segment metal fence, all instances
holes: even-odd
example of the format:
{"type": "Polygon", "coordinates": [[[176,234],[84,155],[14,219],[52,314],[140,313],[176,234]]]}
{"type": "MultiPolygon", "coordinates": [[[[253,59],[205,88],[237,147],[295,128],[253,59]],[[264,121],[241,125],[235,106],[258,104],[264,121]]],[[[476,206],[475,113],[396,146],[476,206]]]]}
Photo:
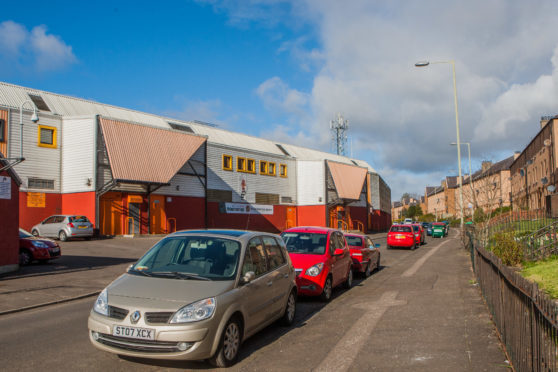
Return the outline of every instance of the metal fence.
{"type": "Polygon", "coordinates": [[[512,269],[502,264],[501,260],[492,253],[484,249],[475,238],[472,229],[468,229],[464,243],[470,248],[475,274],[500,336],[512,364],[517,371],[558,371],[557,359],[558,349],[558,307],[555,301],[550,298],[538,288],[537,284],[528,281],[512,269]]]}

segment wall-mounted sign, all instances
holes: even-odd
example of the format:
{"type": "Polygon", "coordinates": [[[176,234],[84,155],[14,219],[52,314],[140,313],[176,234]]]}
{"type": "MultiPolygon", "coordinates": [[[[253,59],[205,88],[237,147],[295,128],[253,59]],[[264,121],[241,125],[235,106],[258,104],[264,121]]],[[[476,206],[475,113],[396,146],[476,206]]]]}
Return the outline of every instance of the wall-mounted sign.
{"type": "Polygon", "coordinates": [[[142,204],[143,202],[143,197],[140,195],[128,195],[128,203],[137,203],[142,204]]]}
{"type": "Polygon", "coordinates": [[[11,199],[11,178],[9,177],[1,176],[0,179],[0,199],[11,199]]]}
{"type": "Polygon", "coordinates": [[[231,214],[256,214],[269,215],[273,215],[274,207],[273,205],[260,205],[256,204],[236,203],[229,203],[225,203],[224,213],[231,214]]]}
{"type": "Polygon", "coordinates": [[[45,198],[45,193],[32,192],[28,192],[27,195],[27,206],[30,207],[41,208],[45,208],[46,202],[45,204],[46,196],[45,198]]]}

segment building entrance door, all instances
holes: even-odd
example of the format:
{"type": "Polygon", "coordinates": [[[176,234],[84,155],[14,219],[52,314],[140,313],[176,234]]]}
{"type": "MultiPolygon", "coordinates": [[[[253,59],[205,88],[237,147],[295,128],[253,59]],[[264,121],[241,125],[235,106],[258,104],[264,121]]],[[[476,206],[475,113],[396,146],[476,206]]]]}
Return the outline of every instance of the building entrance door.
{"type": "Polygon", "coordinates": [[[296,209],[295,207],[287,207],[286,214],[286,224],[287,224],[286,228],[289,228],[297,226],[296,209]]]}
{"type": "Polygon", "coordinates": [[[140,234],[140,219],[141,203],[128,203],[128,215],[127,222],[128,234],[140,234]]]}
{"type": "Polygon", "coordinates": [[[151,227],[150,232],[153,234],[160,234],[169,233],[167,225],[167,222],[165,210],[165,196],[161,195],[150,195],[150,211],[151,227]]]}

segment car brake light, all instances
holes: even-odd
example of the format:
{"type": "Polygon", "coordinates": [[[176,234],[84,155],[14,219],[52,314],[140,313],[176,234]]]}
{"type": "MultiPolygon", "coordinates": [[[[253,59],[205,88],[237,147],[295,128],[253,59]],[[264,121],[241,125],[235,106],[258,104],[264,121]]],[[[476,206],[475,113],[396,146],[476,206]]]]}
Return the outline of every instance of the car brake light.
{"type": "Polygon", "coordinates": [[[74,228],[74,224],[70,222],[71,223],[69,223],[66,225],[72,228],[74,228]]]}

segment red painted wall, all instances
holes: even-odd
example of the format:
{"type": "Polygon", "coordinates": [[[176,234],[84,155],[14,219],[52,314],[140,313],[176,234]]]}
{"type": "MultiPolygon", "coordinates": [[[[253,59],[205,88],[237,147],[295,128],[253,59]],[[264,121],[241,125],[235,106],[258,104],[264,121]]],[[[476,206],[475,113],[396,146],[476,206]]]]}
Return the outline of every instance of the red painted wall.
{"type": "Polygon", "coordinates": [[[297,206],[297,222],[298,226],[318,226],[325,227],[327,226],[326,219],[326,205],[312,205],[310,206],[297,206]]]}
{"type": "Polygon", "coordinates": [[[374,212],[372,218],[372,231],[384,231],[388,230],[391,225],[391,214],[384,212],[380,210],[374,210],[374,212]]]}
{"type": "Polygon", "coordinates": [[[62,214],[62,209],[61,194],[49,193],[45,193],[45,207],[27,207],[27,192],[20,192],[19,199],[19,209],[20,213],[19,220],[20,227],[26,230],[30,231],[32,227],[46,218],[54,214],[62,214]]]}
{"type": "MultiPolygon", "coordinates": [[[[18,264],[19,240],[18,228],[19,216],[19,200],[20,198],[18,185],[11,179],[11,199],[0,199],[0,228],[0,266],[18,264]]],[[[0,176],[10,177],[7,172],[1,172],[0,176]]]]}
{"type": "MultiPolygon", "coordinates": [[[[167,219],[172,218],[176,218],[176,230],[187,229],[205,228],[205,198],[188,197],[172,196],[172,202],[165,201],[165,208],[167,219]]],[[[169,226],[170,231],[172,231],[172,226],[169,226]]]]}
{"type": "Polygon", "coordinates": [[[226,228],[248,230],[260,231],[277,233],[286,229],[286,206],[280,205],[274,205],[274,215],[244,214],[233,214],[221,213],[220,211],[218,202],[208,202],[208,206],[207,210],[208,216],[208,228],[226,228]]]}
{"type": "Polygon", "coordinates": [[[353,227],[354,229],[358,229],[359,227],[356,221],[358,221],[363,224],[362,225],[365,233],[367,229],[367,220],[368,216],[366,207],[356,207],[352,206],[351,208],[350,206],[350,212],[351,218],[353,222],[353,227]]]}
{"type": "Polygon", "coordinates": [[[95,192],[85,192],[81,193],[61,194],[62,210],[62,214],[74,214],[85,215],[89,220],[93,224],[95,224],[95,192]]]}

